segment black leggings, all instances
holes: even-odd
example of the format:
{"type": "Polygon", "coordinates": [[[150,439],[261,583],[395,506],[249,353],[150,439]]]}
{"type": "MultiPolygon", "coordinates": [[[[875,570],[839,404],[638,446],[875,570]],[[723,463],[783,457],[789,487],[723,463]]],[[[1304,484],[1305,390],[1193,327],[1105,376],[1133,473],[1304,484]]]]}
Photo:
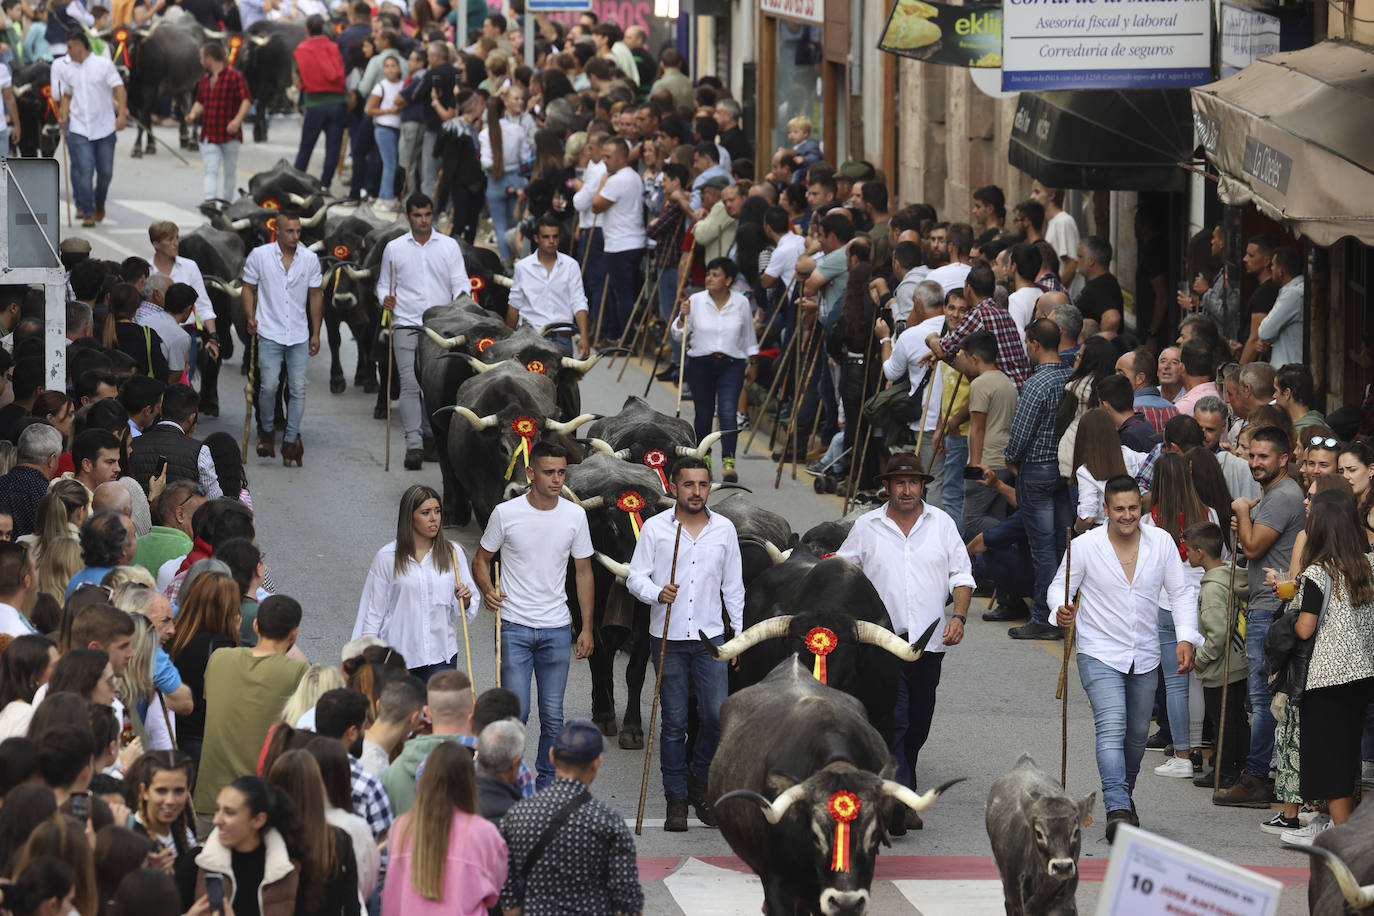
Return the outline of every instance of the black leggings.
{"type": "Polygon", "coordinates": [[[1245,713],[1246,679],[1242,678],[1230,685],[1227,698],[1226,720],[1224,729],[1220,725],[1223,687],[1204,687],[1205,714],[1217,739],[1217,750],[1224,768],[1222,772],[1224,776],[1239,776],[1247,759],[1251,731],[1245,713]]]}
{"type": "Polygon", "coordinates": [[[1365,678],[1336,686],[1308,689],[1303,695],[1299,727],[1300,791],[1304,799],[1320,800],[1352,797],[1361,775],[1361,742],[1366,709],[1374,698],[1374,678],[1365,678]]]}

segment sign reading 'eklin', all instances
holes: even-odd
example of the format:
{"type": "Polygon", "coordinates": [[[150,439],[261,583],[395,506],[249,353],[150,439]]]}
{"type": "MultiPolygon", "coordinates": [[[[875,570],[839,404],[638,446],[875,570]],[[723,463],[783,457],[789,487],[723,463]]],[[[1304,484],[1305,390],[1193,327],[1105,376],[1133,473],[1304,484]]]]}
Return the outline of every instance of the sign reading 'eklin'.
{"type": "Polygon", "coordinates": [[[1203,0],[1006,0],[1003,9],[1003,89],[1025,91],[1076,89],[1170,88],[1204,84],[1211,80],[1211,2],[1203,0]]]}
{"type": "Polygon", "coordinates": [[[939,64],[975,68],[995,68],[1001,65],[1002,36],[1001,27],[1002,11],[1000,6],[957,6],[920,0],[896,0],[879,44],[880,50],[939,64]]]}

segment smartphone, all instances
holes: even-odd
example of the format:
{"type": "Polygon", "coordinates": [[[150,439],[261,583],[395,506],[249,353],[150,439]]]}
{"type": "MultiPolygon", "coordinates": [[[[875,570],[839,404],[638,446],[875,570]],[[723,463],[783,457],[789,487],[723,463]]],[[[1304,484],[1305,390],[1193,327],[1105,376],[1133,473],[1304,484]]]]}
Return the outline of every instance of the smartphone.
{"type": "Polygon", "coordinates": [[[70,814],[79,821],[84,822],[89,818],[90,810],[90,797],[88,793],[73,793],[70,797],[70,814]]]}
{"type": "Polygon", "coordinates": [[[162,455],[157,456],[159,462],[157,474],[155,476],[160,478],[164,476],[168,465],[168,459],[162,455]]]}
{"type": "Polygon", "coordinates": [[[982,480],[984,476],[983,469],[978,466],[966,466],[963,470],[963,479],[967,480],[976,481],[982,480]]]}
{"type": "Polygon", "coordinates": [[[205,878],[206,891],[211,913],[221,916],[224,912],[224,891],[223,876],[218,873],[208,873],[205,878]]]}

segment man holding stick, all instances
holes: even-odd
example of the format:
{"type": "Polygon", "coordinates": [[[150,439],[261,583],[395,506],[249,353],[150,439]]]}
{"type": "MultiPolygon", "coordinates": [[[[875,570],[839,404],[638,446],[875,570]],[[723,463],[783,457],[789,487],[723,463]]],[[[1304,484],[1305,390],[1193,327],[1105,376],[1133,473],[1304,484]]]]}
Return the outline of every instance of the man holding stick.
{"type": "Polygon", "coordinates": [[[434,207],[430,197],[416,193],[406,200],[406,214],[411,231],[389,242],[384,251],[377,280],[376,294],[384,310],[391,312],[391,345],[394,349],[400,384],[399,400],[406,441],[404,468],[418,471],[426,457],[437,457],[428,411],[422,405],[415,360],[424,311],[432,306],[449,304],[460,295],[471,294],[471,284],[459,244],[454,238],[433,232],[434,207]]]}
{"type": "Polygon", "coordinates": [[[673,512],[656,514],[645,522],[631,561],[627,587],[631,594],[650,607],[650,656],[657,666],[663,639],[667,640],[662,666],[660,761],[667,806],[666,832],[686,831],[689,800],[702,824],[716,825],[706,795],[708,769],[720,738],[719,714],[727,692],[726,662],[716,660],[697,637],[700,632],[718,646],[725,640],[721,611],[722,602],[735,634],[743,632],[744,591],[741,559],[736,530],[729,519],[705,507],[711,488],[711,469],[701,458],[681,457],[672,467],[671,489],[676,502],[673,512]],[[690,765],[686,757],[689,681],[695,686],[700,724],[690,765]],[[671,573],[677,527],[683,529],[677,556],[676,583],[671,573]],[[663,632],[669,604],[673,608],[667,633],[663,632]]]}
{"type": "Polygon", "coordinates": [[[472,573],[487,607],[501,616],[501,683],[520,698],[522,722],[529,717],[531,676],[538,682],[541,733],[537,761],[537,785],[542,789],[554,779],[554,767],[549,754],[563,723],[563,704],[570,662],[569,653],[572,643],[565,579],[568,560],[574,561],[581,627],[576,643],[576,658],[588,658],[593,652],[593,579],[590,561],[593,550],[585,509],[560,498],[567,470],[567,452],[562,446],[540,441],[532,447],[526,472],[531,486],[527,494],[498,505],[487,522],[472,573]],[[497,550],[502,553],[502,588],[493,585],[490,569],[497,550]]]}
{"type": "Polygon", "coordinates": [[[1058,626],[1067,628],[1076,621],[1077,658],[1080,680],[1093,711],[1097,761],[1107,816],[1106,833],[1110,843],[1121,821],[1140,826],[1132,796],[1148,736],[1159,664],[1176,664],[1181,675],[1194,668],[1194,648],[1204,642],[1197,629],[1196,593],[1188,584],[1176,545],[1164,529],[1141,525],[1141,496],[1133,477],[1118,474],[1105,484],[1106,524],[1077,537],[1076,560],[1070,570],[1062,561],[1044,599],[1063,593],[1079,595],[1076,605],[1059,605],[1056,616],[1058,626]],[[1161,659],[1157,629],[1162,598],[1173,613],[1178,639],[1176,659],[1161,659]]]}

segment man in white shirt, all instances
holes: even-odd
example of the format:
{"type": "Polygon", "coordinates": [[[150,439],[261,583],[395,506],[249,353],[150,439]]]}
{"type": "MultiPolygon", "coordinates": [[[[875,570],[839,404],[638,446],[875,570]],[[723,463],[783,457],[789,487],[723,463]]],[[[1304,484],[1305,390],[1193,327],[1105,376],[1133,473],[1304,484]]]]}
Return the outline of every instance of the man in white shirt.
{"type": "Polygon", "coordinates": [[[208,416],[219,416],[217,387],[220,354],[216,315],[198,265],[190,259],[179,255],[179,228],[175,222],[158,220],[149,225],[148,234],[154,253],[150,261],[150,276],[166,276],[174,283],[183,283],[191,286],[197,293],[190,319],[183,324],[193,343],[190,359],[192,381],[200,395],[200,410],[208,416]]]}
{"type": "Polygon", "coordinates": [[[703,824],[716,825],[706,798],[707,774],[720,738],[719,713],[728,690],[726,662],[717,660],[697,636],[702,634],[718,647],[724,640],[722,603],[735,635],[743,632],[744,591],[741,558],[736,530],[729,519],[705,507],[711,488],[711,469],[702,459],[689,456],[678,459],[670,472],[675,510],[654,515],[644,524],[631,561],[627,589],[650,608],[650,658],[658,669],[661,641],[667,639],[662,661],[662,725],[660,747],[662,778],[667,805],[666,832],[686,831],[689,800],[703,824]],[[692,760],[686,760],[689,682],[695,687],[699,720],[692,760]],[[673,607],[667,633],[664,629],[668,606],[673,607]]]}
{"type": "Polygon", "coordinates": [[[766,290],[779,285],[786,297],[795,281],[797,259],[805,252],[805,238],[792,231],[786,211],[780,207],[770,207],[764,214],[764,232],[774,246],[774,250],[760,278],[760,283],[766,290]]]}
{"type": "Polygon", "coordinates": [[[1097,760],[1107,817],[1106,832],[1110,843],[1120,822],[1139,826],[1132,795],[1147,742],[1159,665],[1176,663],[1178,673],[1185,674],[1193,669],[1195,648],[1203,642],[1197,627],[1196,590],[1189,586],[1173,537],[1158,527],[1141,525],[1141,494],[1133,478],[1121,474],[1106,481],[1104,501],[1107,523],[1075,538],[1072,569],[1066,572],[1067,561],[1062,561],[1044,599],[1049,604],[1067,592],[1078,596],[1072,605],[1058,604],[1056,625],[1067,628],[1077,620],[1077,660],[1080,679],[1094,713],[1097,760]],[[1175,659],[1161,659],[1158,618],[1160,606],[1171,610],[1178,639],[1175,659]]]}
{"type": "Polygon", "coordinates": [[[973,242],[973,228],[965,223],[950,223],[946,231],[945,240],[946,251],[950,259],[949,263],[931,270],[925,279],[940,283],[946,295],[955,290],[962,290],[971,267],[970,254],[973,242]]]}
{"type": "Polygon", "coordinates": [[[83,31],[73,29],[67,36],[67,57],[54,61],[51,73],[52,98],[60,103],[59,119],[70,150],[72,192],[77,213],[85,227],[92,227],[104,219],[106,197],[113,173],[116,132],[124,128],[127,120],[127,99],[123,82],[109,58],[92,54],[89,37],[83,31]]]}
{"type": "Polygon", "coordinates": [[[1014,291],[1008,297],[1007,310],[1017,325],[1018,333],[1024,337],[1026,329],[1035,317],[1036,305],[1044,291],[1034,281],[1040,270],[1042,257],[1034,244],[1023,242],[1015,245],[1009,250],[1009,263],[1014,291]]]}
{"type": "Polygon", "coordinates": [[[197,295],[193,287],[184,283],[171,283],[169,278],[160,274],[150,276],[144,283],[142,293],[143,300],[135,314],[135,322],[158,333],[163,353],[173,374],[190,372],[191,339],[183,326],[193,310],[197,295]]]}
{"type": "Polygon", "coordinates": [[[1261,322],[1258,331],[1260,353],[1276,370],[1286,365],[1303,363],[1303,334],[1305,281],[1302,256],[1295,248],[1281,247],[1274,252],[1271,269],[1272,277],[1281,286],[1274,306],[1261,322]]]}
{"type": "Polygon", "coordinates": [[[1059,258],[1057,274],[1064,288],[1074,295],[1083,287],[1084,280],[1077,278],[1077,258],[1080,235],[1077,225],[1071,215],[1063,210],[1063,190],[1047,187],[1038,181],[1032,184],[1031,199],[1041,204],[1045,214],[1044,238],[1053,248],[1059,258]]]}
{"type": "Polygon", "coordinates": [[[583,272],[584,294],[590,301],[600,301],[606,276],[602,258],[603,235],[599,215],[593,212],[592,204],[606,174],[606,165],[603,158],[603,142],[607,136],[604,131],[594,131],[589,134],[585,149],[589,158],[580,178],[574,180],[573,204],[578,213],[578,227],[573,251],[583,272]]]}
{"type": "Polygon", "coordinates": [[[530,708],[530,682],[533,675],[539,690],[540,737],[537,758],[537,786],[542,789],[555,778],[550,753],[563,722],[563,703],[570,662],[571,624],[565,584],[567,563],[573,560],[581,624],[576,643],[576,658],[590,658],[594,644],[594,586],[590,558],[594,554],[585,510],[560,496],[567,470],[567,449],[547,441],[532,446],[526,472],[531,487],[527,494],[497,505],[490,518],[473,565],[473,577],[488,608],[501,616],[501,677],[503,685],[519,696],[522,721],[527,720],[530,708]],[[491,563],[498,550],[502,555],[501,589],[496,588],[491,577],[491,563]]]}
{"type": "Polygon", "coordinates": [[[591,205],[592,211],[600,217],[603,228],[603,261],[609,293],[605,298],[606,315],[598,315],[598,326],[604,325],[605,340],[619,338],[631,321],[635,302],[636,280],[646,243],[643,201],[643,182],[629,162],[629,146],[623,138],[609,138],[603,144],[603,157],[607,169],[591,205]]]}
{"type": "MultiPolygon", "coordinates": [[[[591,343],[587,318],[587,301],[577,260],[558,251],[561,227],[559,219],[550,213],[541,218],[536,225],[534,237],[536,252],[516,262],[508,308],[507,323],[514,327],[523,322],[537,328],[558,324],[576,323],[579,332],[578,357],[588,357],[591,343]]],[[[546,335],[572,351],[571,331],[559,330],[546,335]]]]}
{"type": "MultiPolygon", "coordinates": [[[[902,662],[895,700],[893,746],[899,782],[915,790],[917,757],[930,731],[945,650],[962,642],[974,585],[969,556],[954,521],[944,511],[925,503],[925,492],[932,479],[913,452],[893,454],[880,477],[889,496],[886,504],[859,517],[836,554],[859,567],[873,584],[888,611],[894,632],[923,653],[915,662],[902,662]],[[952,595],[953,615],[946,623],[945,608],[952,595]]],[[[921,820],[914,812],[907,814],[907,826],[920,829],[921,820]]]]}
{"type": "Polygon", "coordinates": [[[406,452],[403,466],[408,470],[419,470],[427,457],[437,460],[428,412],[424,408],[415,367],[415,359],[424,311],[431,307],[451,303],[461,295],[471,295],[471,283],[459,244],[454,238],[433,232],[434,207],[430,197],[417,193],[406,200],[406,214],[411,231],[389,242],[384,251],[377,280],[376,295],[385,311],[390,312],[391,340],[400,381],[399,403],[405,432],[406,452]]]}
{"type": "Polygon", "coordinates": [[[26,546],[12,541],[0,541],[0,633],[14,637],[39,633],[22,610],[27,598],[34,590],[36,583],[36,572],[32,558],[26,546]]]}
{"type": "Polygon", "coordinates": [[[254,248],[246,260],[243,273],[242,298],[248,333],[258,337],[258,426],[259,432],[258,455],[275,458],[275,429],[273,423],[280,369],[285,360],[289,396],[282,446],[283,460],[300,464],[303,452],[300,433],[307,391],[307,359],[319,352],[322,315],[322,273],[316,253],[300,245],[301,221],[298,213],[283,211],[277,217],[277,240],[254,248]]]}
{"type": "MultiPolygon", "coordinates": [[[[920,394],[914,410],[925,412],[911,421],[908,427],[920,437],[922,461],[932,461],[940,472],[932,478],[940,482],[943,477],[943,461],[934,462],[935,431],[939,424],[943,398],[941,373],[935,370],[923,390],[922,385],[930,371],[926,358],[931,352],[927,342],[929,336],[943,333],[945,318],[943,309],[944,295],[939,282],[927,279],[917,284],[906,328],[894,341],[885,322],[879,319],[874,327],[880,343],[883,373],[890,384],[899,384],[904,374],[908,380],[908,397],[920,394]]],[[[928,505],[939,506],[941,502],[941,487],[930,487],[922,496],[928,505]]]]}

